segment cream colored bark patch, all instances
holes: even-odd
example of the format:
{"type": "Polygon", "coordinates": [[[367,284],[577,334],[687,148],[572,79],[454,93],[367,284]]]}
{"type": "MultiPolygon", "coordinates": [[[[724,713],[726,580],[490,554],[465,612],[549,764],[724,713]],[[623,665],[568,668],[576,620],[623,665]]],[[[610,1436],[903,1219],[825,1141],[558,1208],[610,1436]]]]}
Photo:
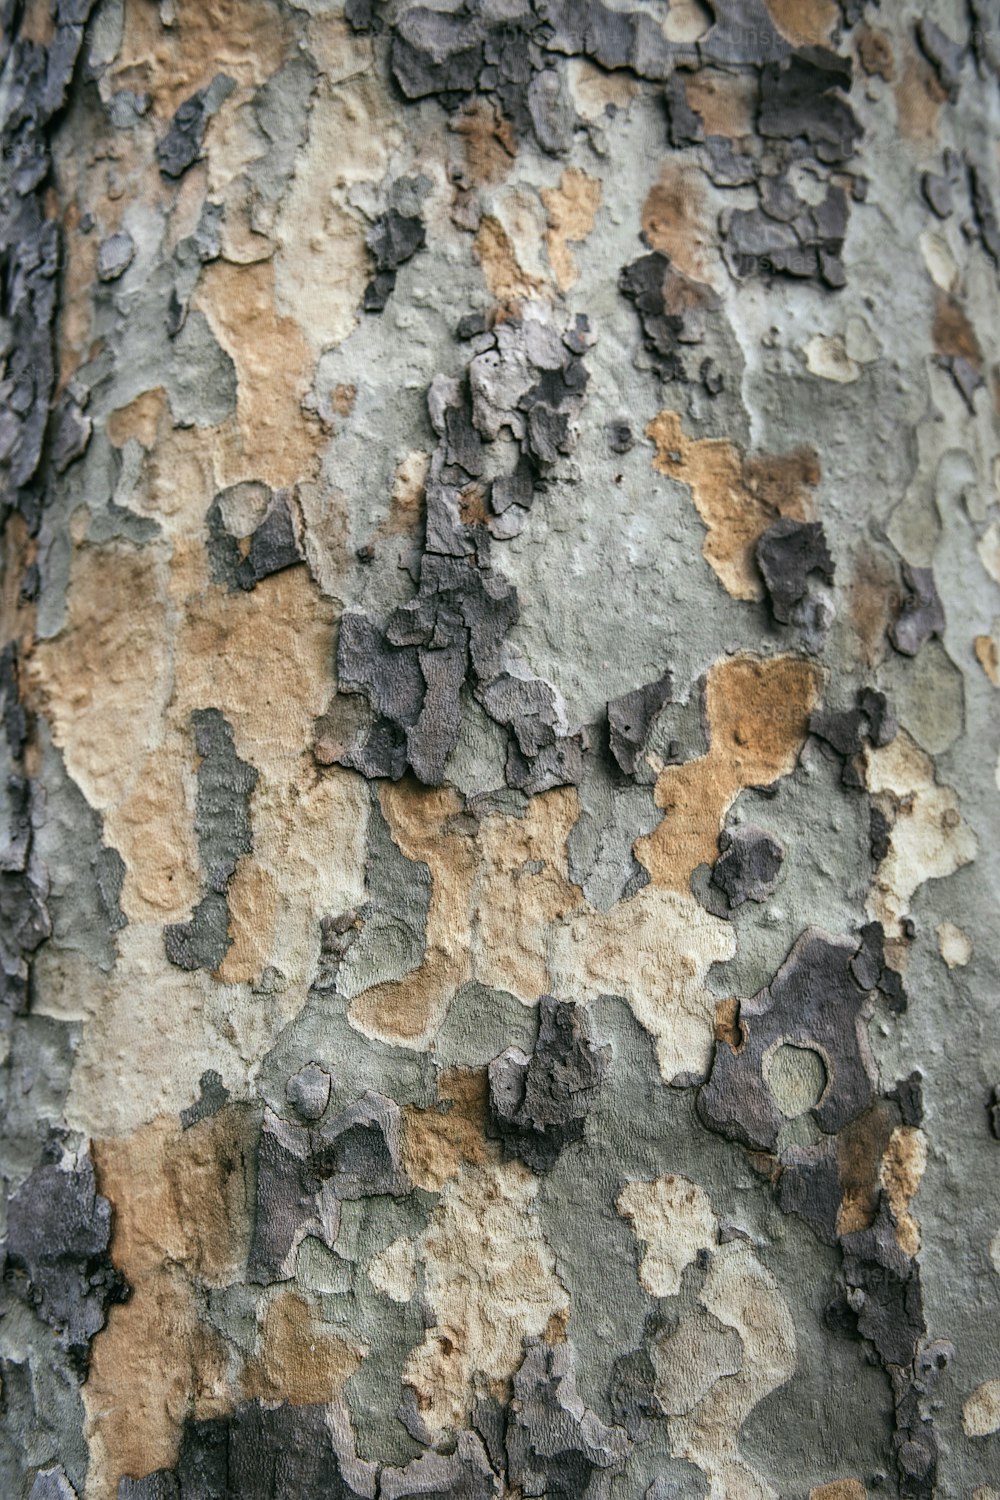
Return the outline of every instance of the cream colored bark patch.
{"type": "Polygon", "coordinates": [[[989,575],[995,582],[1000,583],[1000,523],[993,522],[987,529],[977,545],[977,551],[983,566],[989,575]]]}
{"type": "Polygon", "coordinates": [[[967,1436],[972,1438],[985,1437],[1000,1430],[1000,1377],[985,1382],[976,1388],[963,1404],[962,1417],[963,1428],[967,1436]]]}
{"type": "Polygon", "coordinates": [[[416,1256],[413,1240],[401,1238],[395,1241],[371,1261],[368,1267],[368,1277],[374,1287],[395,1302],[407,1303],[416,1291],[416,1256]]]}
{"type": "Polygon", "coordinates": [[[739,1452],[739,1430],[756,1404],[788,1380],[796,1367],[796,1343],[790,1311],[773,1276],[762,1266],[745,1241],[719,1242],[718,1223],[704,1190],[684,1177],[665,1177],[653,1183],[631,1183],[619,1197],[618,1207],[646,1246],[639,1277],[653,1294],[668,1295],[679,1288],[682,1270],[705,1248],[712,1256],[696,1308],[657,1341],[652,1350],[657,1398],[667,1413],[672,1452],[699,1467],[710,1481],[710,1495],[735,1500],[776,1500],[776,1493],[739,1452]]]}
{"type": "Polygon", "coordinates": [[[869,913],[882,922],[889,937],[898,939],[914,893],[926,880],[943,878],[974,859],[978,848],[975,835],[960,815],[958,798],[951,788],[937,784],[933,760],[902,730],[888,746],[865,750],[866,784],[875,799],[884,800],[891,822],[888,852],[876,871],[868,904],[869,913]]]}
{"type": "Polygon", "coordinates": [[[734,1330],[742,1343],[742,1363],[738,1374],[719,1377],[701,1401],[687,1414],[669,1419],[669,1429],[674,1452],[699,1466],[710,1480],[710,1492],[740,1500],[774,1500],[776,1493],[739,1452],[739,1429],[757,1404],[791,1377],[796,1367],[796,1344],[791,1314],[774,1277],[762,1266],[746,1243],[736,1241],[716,1247],[699,1302],[719,1323],[734,1330]]]}
{"type": "Polygon", "coordinates": [[[573,994],[592,1001],[605,992],[623,996],[638,1020],[655,1040],[662,1077],[667,1081],[684,1072],[704,1072],[711,1060],[716,998],[705,983],[710,965],[733,958],[737,949],[731,924],[709,915],[690,894],[647,887],[627,902],[619,903],[605,914],[587,910],[561,926],[553,936],[551,972],[559,993],[573,994]]]}
{"type": "Polygon", "coordinates": [[[631,1182],[618,1197],[616,1207],[645,1247],[639,1267],[639,1281],[652,1296],[661,1297],[676,1295],[680,1291],[682,1273],[697,1257],[699,1251],[717,1243],[718,1223],[707,1195],[698,1185],[682,1175],[667,1175],[650,1182],[631,1182]]]}
{"type": "Polygon", "coordinates": [[[539,1180],[517,1162],[480,1168],[468,1167],[446,1185],[428,1226],[417,1243],[416,1254],[423,1268],[425,1296],[435,1320],[421,1344],[407,1359],[402,1380],[414,1391],[421,1416],[433,1434],[467,1425],[474,1394],[511,1378],[521,1362],[525,1337],[541,1337],[552,1318],[566,1313],[570,1301],[555,1272],[555,1260],[533,1211],[539,1180]]]}
{"type": "Polygon", "coordinates": [[[948,968],[964,967],[970,962],[973,955],[973,947],[971,939],[965,931],[953,923],[947,921],[937,925],[936,932],[940,955],[948,968]]]}
{"type": "Polygon", "coordinates": [[[358,78],[319,92],[310,113],[308,142],[297,159],[294,178],[285,199],[276,229],[279,249],[276,259],[275,292],[278,306],[307,338],[313,356],[342,342],[357,324],[364,289],[372,269],[366,245],[367,221],[348,205],[347,192],[362,182],[380,182],[386,174],[391,153],[402,137],[387,89],[375,78],[358,78]]]}

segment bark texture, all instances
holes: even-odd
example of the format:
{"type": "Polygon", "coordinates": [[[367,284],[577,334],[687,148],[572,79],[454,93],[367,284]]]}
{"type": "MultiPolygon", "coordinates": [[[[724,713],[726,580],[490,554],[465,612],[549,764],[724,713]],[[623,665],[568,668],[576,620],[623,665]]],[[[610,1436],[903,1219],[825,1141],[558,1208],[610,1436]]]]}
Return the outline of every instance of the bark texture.
{"type": "Polygon", "coordinates": [[[0,1491],[12,1500],[763,1500],[1000,1497],[1000,1054],[996,941],[1000,791],[999,31],[990,0],[437,0],[1,0],[0,332],[2,881],[4,1277],[0,1294],[0,1491]]]}

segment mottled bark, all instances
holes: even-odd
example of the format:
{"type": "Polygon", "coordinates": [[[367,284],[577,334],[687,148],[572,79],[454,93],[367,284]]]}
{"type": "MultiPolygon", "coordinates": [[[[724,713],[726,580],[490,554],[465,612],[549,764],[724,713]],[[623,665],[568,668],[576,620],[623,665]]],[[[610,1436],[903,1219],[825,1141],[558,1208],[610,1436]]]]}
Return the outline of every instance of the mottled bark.
{"type": "Polygon", "coordinates": [[[0,823],[5,1278],[0,1303],[0,1492],[14,1500],[791,1499],[1000,1497],[1000,1069],[995,932],[1000,794],[999,30],[987,0],[440,0],[1,0],[0,187],[3,808],[0,823]]]}

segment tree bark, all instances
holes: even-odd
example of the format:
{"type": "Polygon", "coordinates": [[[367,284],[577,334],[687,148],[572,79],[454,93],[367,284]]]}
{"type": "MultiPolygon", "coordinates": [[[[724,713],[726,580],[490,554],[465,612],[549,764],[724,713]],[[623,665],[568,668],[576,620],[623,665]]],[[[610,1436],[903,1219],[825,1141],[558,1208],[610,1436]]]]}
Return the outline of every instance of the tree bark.
{"type": "Polygon", "coordinates": [[[998,153],[1000,38],[987,0],[472,0],[428,10],[408,0],[0,0],[3,564],[0,677],[6,762],[2,821],[5,1256],[0,1325],[0,1490],[14,1500],[408,1500],[420,1496],[654,1500],[1000,1496],[1000,1054],[995,1015],[1000,636],[1000,438],[998,153]]]}

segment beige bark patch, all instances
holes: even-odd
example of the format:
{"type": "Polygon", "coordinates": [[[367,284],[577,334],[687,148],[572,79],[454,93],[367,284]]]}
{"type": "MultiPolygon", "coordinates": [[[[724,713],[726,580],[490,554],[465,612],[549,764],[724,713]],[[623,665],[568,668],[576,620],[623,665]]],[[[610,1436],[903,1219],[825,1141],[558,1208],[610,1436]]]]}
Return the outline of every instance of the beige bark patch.
{"type": "Polygon", "coordinates": [[[468,1167],[446,1184],[427,1228],[417,1243],[417,1256],[423,1267],[425,1296],[436,1320],[404,1367],[403,1382],[413,1389],[421,1416],[435,1435],[467,1425],[474,1393],[485,1384],[509,1381],[522,1361],[524,1338],[543,1336],[551,1319],[568,1310],[568,1297],[556,1275],[554,1257],[545,1240],[533,1208],[539,1181],[518,1162],[480,1168],[468,1167]]]}
{"type": "Polygon", "coordinates": [[[917,53],[915,43],[908,40],[906,58],[894,89],[898,130],[904,140],[918,146],[932,145],[938,140],[940,113],[947,95],[928,62],[917,53]]]}
{"type": "Polygon", "coordinates": [[[924,264],[935,286],[942,292],[953,293],[960,283],[960,269],[946,237],[941,233],[931,229],[926,229],[920,234],[919,243],[924,264]]]}
{"type": "Polygon", "coordinates": [[[399,123],[389,95],[381,81],[366,76],[320,92],[310,112],[309,140],[300,154],[276,230],[279,246],[276,262],[275,292],[280,306],[306,338],[313,355],[341,343],[357,324],[364,289],[372,270],[365,242],[367,222],[348,205],[347,192],[360,183],[381,181],[389,167],[390,154],[402,140],[399,123]]]}
{"type": "Polygon", "coordinates": [[[242,1394],[247,1399],[296,1404],[324,1404],[339,1398],[348,1379],[359,1367],[366,1351],[324,1327],[316,1309],[295,1292],[282,1291],[268,1304],[261,1331],[259,1353],[245,1364],[240,1380],[242,1394]]]}
{"type": "Polygon", "coordinates": [[[867,1491],[863,1483],[856,1479],[851,1478],[834,1481],[811,1489],[809,1493],[809,1500],[867,1500],[867,1491]]]}
{"type": "Polygon", "coordinates": [[[148,751],[156,748],[170,694],[169,636],[166,595],[166,560],[160,548],[116,542],[100,547],[77,547],[72,560],[65,625],[56,638],[39,643],[27,665],[27,676],[39,706],[48,715],[55,742],[63,752],[69,773],[93,808],[104,810],[121,802],[131,788],[148,751]]]}
{"type": "Polygon", "coordinates": [[[718,263],[717,238],[713,217],[709,211],[703,175],[697,167],[669,160],[662,167],[658,178],[649,191],[642,207],[641,228],[650,248],[666,254],[677,269],[693,281],[710,282],[718,263]]]}
{"type": "Polygon", "coordinates": [[[247,1253],[249,1228],[247,1116],[239,1107],[231,1106],[183,1131],[175,1118],[161,1118],[128,1137],[92,1142],[99,1190],[110,1199],[114,1213],[111,1257],[133,1288],[129,1301],[110,1310],[107,1326],[93,1340],[89,1376],[82,1388],[91,1461],[87,1495],[95,1500],[114,1500],[120,1475],[138,1476],[175,1464],[184,1419],[220,1415],[231,1407],[225,1353],[217,1334],[200,1322],[195,1286],[225,1284],[240,1273],[247,1253]]]}
{"type": "Polygon", "coordinates": [[[912,1258],[918,1254],[921,1244],[919,1225],[910,1212],[909,1206],[919,1187],[927,1165],[927,1138],[917,1127],[900,1126],[893,1131],[882,1159],[880,1174],[880,1182],[886,1193],[896,1222],[897,1239],[904,1254],[912,1258]]]}
{"type": "Polygon", "coordinates": [[[726,439],[687,439],[678,413],[662,410],[645,429],[656,448],[653,465],[662,474],[689,487],[699,515],[708,529],[702,553],[733,598],[759,601],[764,593],[754,556],[755,545],[765,530],[779,517],[808,520],[812,512],[810,492],[820,480],[819,465],[814,450],[803,448],[786,455],[744,455],[726,439]]]}
{"type": "Polygon", "coordinates": [[[582,910],[555,934],[549,962],[556,990],[592,1001],[605,992],[621,995],[629,1004],[636,1018],[655,1040],[662,1078],[669,1080],[681,1073],[706,1071],[711,1061],[716,1001],[706,983],[710,966],[735,956],[735,941],[731,924],[707,914],[691,894],[648,886],[628,901],[616,904],[607,914],[582,910]]]}
{"type": "Polygon", "coordinates": [[[776,27],[791,45],[798,47],[829,44],[832,29],[840,20],[840,9],[834,0],[765,0],[767,10],[776,27]]]}
{"type": "Polygon", "coordinates": [[[981,1383],[963,1403],[962,1417],[963,1429],[968,1437],[985,1437],[1000,1430],[1000,1377],[981,1383]]]}
{"type": "Polygon", "coordinates": [[[636,841],[635,854],[649,871],[653,884],[687,894],[691,875],[698,865],[715,861],[718,836],[725,813],[743,786],[768,784],[791,772],[808,730],[808,718],[817,700],[821,681],[819,668],[804,660],[786,656],[765,660],[736,657],[715,663],[708,676],[704,698],[710,737],[708,753],[695,760],[660,771],[654,797],[666,816],[653,833],[636,841]]]}
{"type": "Polygon", "coordinates": [[[589,123],[598,123],[607,118],[609,111],[627,111],[640,90],[637,80],[623,72],[606,72],[585,59],[570,58],[567,67],[567,76],[571,95],[578,114],[589,123]]]}
{"type": "Polygon", "coordinates": [[[869,914],[882,922],[890,939],[901,937],[901,922],[908,913],[913,894],[926,880],[943,878],[976,858],[977,838],[961,817],[957,795],[950,787],[937,784],[933,762],[905,731],[901,730],[889,746],[865,749],[866,785],[877,801],[884,799],[891,823],[888,852],[875,873],[868,905],[869,914]]]}
{"type": "Polygon", "coordinates": [[[484,984],[506,990],[531,1003],[551,988],[550,953],[557,926],[583,904],[582,890],[569,881],[566,848],[567,839],[580,811],[573,788],[559,788],[532,799],[523,818],[486,818],[481,828],[482,867],[475,894],[474,928],[475,942],[474,977],[484,984]]]}
{"type": "Polygon", "coordinates": [[[597,210],[601,200],[601,183],[578,168],[571,167],[562,172],[558,188],[543,189],[540,195],[546,210],[549,226],[546,239],[550,263],[560,290],[564,292],[577,281],[579,272],[570,244],[578,244],[585,240],[593,228],[597,210]]]}
{"type": "Polygon", "coordinates": [[[993,522],[984,533],[977,545],[977,553],[984,568],[989,575],[995,582],[1000,583],[1000,523],[993,522]]]}
{"type": "Polygon", "coordinates": [[[639,1267],[639,1279],[645,1290],[655,1297],[674,1296],[680,1291],[682,1273],[687,1266],[695,1261],[700,1250],[715,1246],[718,1232],[718,1222],[705,1191],[685,1176],[667,1175],[650,1182],[631,1182],[620,1194],[616,1203],[618,1213],[628,1221],[633,1232],[645,1247],[639,1267]]]}
{"type": "Polygon", "coordinates": [[[668,1418],[672,1452],[698,1466],[710,1481],[710,1493],[756,1500],[773,1500],[774,1493],[739,1451],[739,1429],[762,1398],[788,1381],[796,1366],[796,1344],[791,1314],[773,1276],[760,1264],[745,1241],[718,1244],[718,1224],[705,1191],[682,1177],[672,1177],[650,1184],[630,1184],[619,1198],[619,1211],[632,1221],[636,1233],[649,1244],[640,1274],[653,1253],[649,1274],[654,1286],[678,1284],[684,1267],[702,1247],[712,1250],[711,1264],[699,1297],[700,1309],[688,1314],[653,1356],[658,1377],[656,1391],[665,1411],[678,1413],[668,1418]]]}
{"type": "Polygon", "coordinates": [[[668,1420],[673,1451],[701,1468],[719,1494],[763,1500],[773,1492],[739,1450],[739,1430],[756,1405],[790,1378],[796,1367],[796,1343],[791,1313],[774,1277],[761,1265],[745,1242],[734,1241],[716,1248],[699,1302],[720,1323],[735,1330],[744,1348],[740,1373],[719,1378],[700,1402],[688,1414],[668,1420]]]}
{"type": "Polygon", "coordinates": [[[841,384],[854,383],[861,375],[861,366],[848,355],[842,337],[838,335],[827,336],[816,334],[806,344],[804,350],[807,368],[811,374],[823,379],[841,384]]]}
{"type": "Polygon", "coordinates": [[[290,486],[312,474],[323,433],[317,422],[303,412],[302,401],[310,386],[314,360],[303,330],[318,325],[323,298],[330,295],[328,287],[316,298],[311,321],[302,307],[293,307],[296,316],[284,316],[278,310],[276,294],[286,290],[275,286],[275,267],[270,261],[238,266],[218,259],[204,269],[192,304],[204,313],[218,341],[233,360],[236,368],[238,441],[217,455],[224,485],[251,480],[277,487],[290,486]]]}

